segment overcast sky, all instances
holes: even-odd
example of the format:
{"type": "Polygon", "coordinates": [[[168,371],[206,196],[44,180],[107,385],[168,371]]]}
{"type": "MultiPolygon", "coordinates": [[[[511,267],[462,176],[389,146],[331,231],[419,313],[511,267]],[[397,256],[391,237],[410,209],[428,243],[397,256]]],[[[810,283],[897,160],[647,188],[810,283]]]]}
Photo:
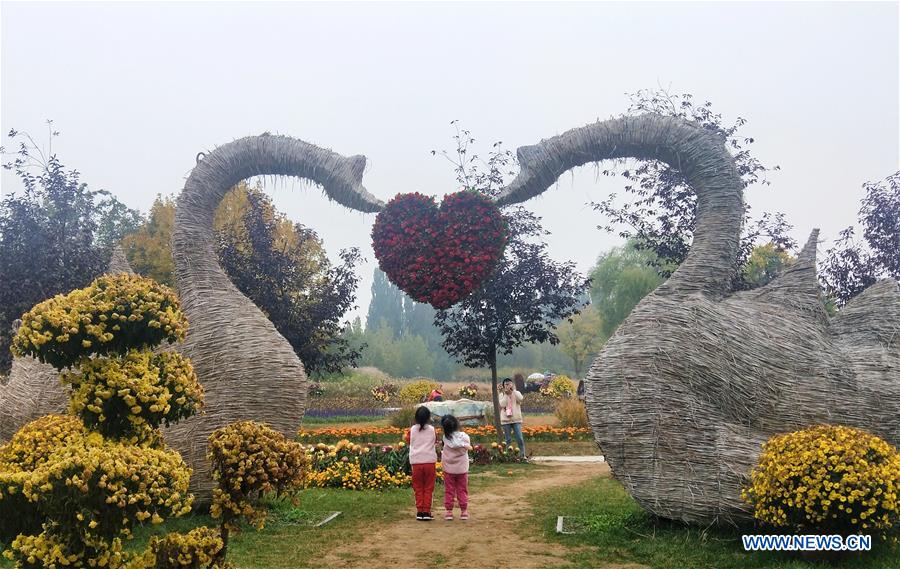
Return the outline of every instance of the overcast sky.
{"type": "MultiPolygon", "coordinates": [[[[748,118],[744,133],[757,139],[752,148],[763,163],[783,168],[769,176],[772,186],[751,188],[746,197],[756,212],[783,210],[800,241],[816,226],[827,241],[855,220],[863,181],[880,179],[898,170],[898,3],[427,3],[178,3],[60,4],[3,2],[0,83],[0,127],[4,133],[12,127],[42,136],[45,118],[53,118],[60,133],[53,147],[65,165],[79,170],[91,188],[109,190],[128,205],[146,212],[156,195],[179,193],[198,153],[242,136],[268,131],[291,135],[347,155],[364,154],[369,159],[364,184],[384,201],[401,192],[418,191],[438,195],[457,190],[451,164],[429,152],[452,147],[450,120],[457,119],[473,133],[484,153],[495,140],[512,149],[628,109],[627,93],[659,86],[709,100],[728,118],[748,118]]],[[[597,179],[587,167],[529,204],[551,231],[551,253],[558,259],[574,259],[583,271],[619,239],[595,229],[603,218],[585,205],[621,188],[621,182],[597,179]]],[[[278,209],[319,232],[333,258],[341,247],[360,246],[365,256],[359,300],[362,314],[369,302],[373,261],[369,233],[375,216],[355,213],[327,201],[318,190],[288,182],[267,185],[278,209]]],[[[19,190],[18,180],[3,172],[2,193],[19,190]]]]}

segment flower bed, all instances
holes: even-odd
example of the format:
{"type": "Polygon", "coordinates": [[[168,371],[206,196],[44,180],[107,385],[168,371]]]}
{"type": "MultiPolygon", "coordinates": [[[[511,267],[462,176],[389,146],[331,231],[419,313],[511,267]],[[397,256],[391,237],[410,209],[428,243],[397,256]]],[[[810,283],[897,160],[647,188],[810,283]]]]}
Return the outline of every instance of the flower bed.
{"type": "MultiPolygon", "coordinates": [[[[379,490],[395,488],[407,488],[411,486],[411,468],[408,461],[409,453],[408,445],[402,441],[391,444],[367,443],[357,444],[344,438],[332,445],[319,442],[305,448],[310,467],[305,483],[306,487],[337,488],[356,490],[379,490]]],[[[479,466],[491,464],[521,462],[517,446],[494,443],[488,445],[475,444],[470,452],[472,464],[479,466]]],[[[440,445],[437,445],[438,458],[437,469],[437,481],[441,483],[443,474],[440,461],[440,445]]]]}
{"type": "MultiPolygon", "coordinates": [[[[305,444],[314,443],[334,443],[343,439],[358,443],[386,443],[395,441],[404,436],[406,429],[394,427],[373,427],[330,427],[311,429],[301,429],[298,434],[299,440],[305,444]]],[[[588,441],[593,440],[590,429],[583,427],[525,426],[523,430],[523,435],[527,440],[548,442],[561,441],[588,441]]],[[[464,429],[473,442],[486,443],[496,440],[496,432],[493,425],[477,427],[468,427],[464,429]]],[[[437,437],[441,438],[441,429],[437,428],[437,437]]]]}
{"type": "MultiPolygon", "coordinates": [[[[358,444],[343,439],[332,445],[318,443],[307,447],[306,451],[310,466],[310,473],[306,481],[306,487],[330,487],[356,490],[402,488],[411,486],[410,468],[408,462],[409,448],[402,441],[391,445],[383,445],[374,443],[358,444]]],[[[443,476],[438,469],[438,480],[443,476]]]]}

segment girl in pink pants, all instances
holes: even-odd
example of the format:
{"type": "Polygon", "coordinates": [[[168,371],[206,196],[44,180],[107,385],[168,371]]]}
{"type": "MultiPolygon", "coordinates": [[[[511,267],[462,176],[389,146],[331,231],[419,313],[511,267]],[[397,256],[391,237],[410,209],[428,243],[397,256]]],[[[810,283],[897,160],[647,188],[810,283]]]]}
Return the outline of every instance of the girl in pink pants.
{"type": "Polygon", "coordinates": [[[453,513],[454,499],[458,503],[461,511],[460,520],[469,520],[468,510],[468,478],[469,460],[468,451],[472,449],[469,436],[460,430],[457,418],[451,415],[445,415],[441,421],[443,432],[443,450],[441,455],[445,493],[444,500],[445,510],[445,520],[450,521],[454,519],[453,513]]]}

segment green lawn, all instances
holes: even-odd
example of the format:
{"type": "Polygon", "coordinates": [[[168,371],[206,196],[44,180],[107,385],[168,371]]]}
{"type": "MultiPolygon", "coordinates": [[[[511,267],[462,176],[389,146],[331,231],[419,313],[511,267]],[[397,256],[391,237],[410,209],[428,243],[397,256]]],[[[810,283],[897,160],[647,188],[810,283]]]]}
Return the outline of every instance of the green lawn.
{"type": "MultiPolygon", "coordinates": [[[[228,558],[238,569],[283,569],[322,568],[315,560],[337,543],[358,542],[361,538],[361,530],[374,525],[389,524],[402,517],[414,514],[412,491],[408,489],[381,491],[352,491],[336,489],[308,489],[299,493],[297,508],[285,500],[271,504],[272,514],[264,529],[258,532],[250,528],[230,538],[228,558]],[[304,518],[303,512],[319,513],[341,511],[342,515],[320,529],[292,522],[288,518],[304,518]]],[[[505,483],[545,467],[525,464],[501,464],[479,467],[471,473],[471,486],[474,492],[498,483],[505,483]],[[494,476],[502,471],[503,477],[494,476]]],[[[147,526],[136,532],[136,538],[125,545],[128,550],[137,551],[144,548],[151,535],[177,531],[184,532],[201,525],[214,525],[214,521],[206,515],[193,514],[182,518],[169,520],[158,526],[147,526]]],[[[12,569],[13,563],[0,557],[0,569],[12,569]]],[[[442,495],[443,490],[439,486],[434,495],[442,495]]],[[[5,549],[0,543],[0,550],[5,549]]]]}
{"type": "MultiPolygon", "coordinates": [[[[613,479],[598,477],[582,484],[532,494],[527,498],[535,513],[519,531],[535,534],[571,547],[570,559],[574,569],[601,569],[605,563],[616,564],[636,563],[655,569],[820,569],[824,566],[790,558],[785,554],[743,552],[739,532],[690,528],[682,525],[655,521],[645,514],[613,479]],[[561,536],[555,533],[556,515],[584,516],[589,532],[581,535],[561,536]]],[[[363,492],[332,489],[310,489],[299,493],[299,507],[286,502],[275,502],[271,507],[273,512],[264,531],[248,529],[232,537],[228,559],[239,569],[320,568],[317,559],[336,544],[358,542],[365,527],[392,523],[412,513],[411,491],[407,489],[378,492],[363,492]],[[343,511],[342,515],[322,528],[314,528],[302,522],[330,511],[343,511]]],[[[504,464],[478,468],[473,472],[471,480],[473,494],[496,484],[504,484],[521,477],[534,475],[548,467],[520,464],[504,464]]],[[[883,549],[874,553],[867,553],[833,566],[850,569],[897,569],[900,565],[900,549],[883,549]]],[[[143,548],[150,535],[172,531],[182,531],[213,522],[206,515],[193,515],[156,526],[145,527],[127,547],[136,550],[143,548]]],[[[11,569],[11,562],[1,560],[0,569],[11,569]]]]}
{"type": "MultiPolygon", "coordinates": [[[[635,563],[658,569],[821,569],[822,565],[792,557],[787,554],[748,552],[743,551],[739,530],[702,529],[653,519],[643,511],[615,480],[603,476],[578,485],[530,495],[528,499],[533,507],[534,515],[525,531],[540,532],[545,538],[572,546],[571,560],[577,569],[595,569],[605,563],[618,564],[635,563]],[[557,515],[583,517],[586,533],[575,535],[560,535],[555,532],[557,515]]],[[[890,549],[883,544],[877,551],[857,554],[832,566],[851,569],[897,569],[900,565],[900,548],[890,549]]]]}

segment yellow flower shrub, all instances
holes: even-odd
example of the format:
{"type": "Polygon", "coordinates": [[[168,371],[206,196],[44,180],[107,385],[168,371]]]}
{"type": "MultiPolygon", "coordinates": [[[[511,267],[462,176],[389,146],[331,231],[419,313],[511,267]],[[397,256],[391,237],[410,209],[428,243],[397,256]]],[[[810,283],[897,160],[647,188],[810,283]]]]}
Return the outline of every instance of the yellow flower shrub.
{"type": "Polygon", "coordinates": [[[897,499],[900,488],[900,454],[897,449],[878,437],[854,428],[823,425],[771,438],[764,446],[757,466],[752,472],[749,485],[742,491],[742,498],[753,506],[755,518],[777,527],[789,527],[799,531],[844,534],[887,534],[900,525],[900,504],[897,499]]]}
{"type": "Polygon", "coordinates": [[[20,492],[52,522],[44,526],[44,532],[38,535],[19,535],[5,554],[25,568],[35,563],[29,559],[75,558],[70,563],[75,567],[97,564],[99,559],[120,562],[120,538],[130,536],[134,523],[142,521],[161,522],[164,516],[180,516],[190,511],[192,497],[187,492],[191,472],[178,453],[171,450],[124,444],[104,439],[99,434],[93,433],[76,442],[61,447],[43,464],[23,477],[20,492]]]}
{"type": "Polygon", "coordinates": [[[399,398],[402,403],[409,404],[419,403],[434,390],[441,386],[437,383],[428,379],[421,379],[409,383],[403,386],[399,392],[399,398]]]}
{"type": "Polygon", "coordinates": [[[174,353],[153,354],[149,348],[165,340],[182,339],[187,326],[173,292],[149,279],[130,275],[102,276],[86,288],[42,302],[27,313],[13,343],[15,352],[37,357],[59,369],[75,367],[62,375],[62,381],[73,388],[69,406],[77,416],[47,416],[23,427],[8,444],[0,448],[0,538],[10,546],[4,553],[18,567],[96,567],[123,568],[134,559],[122,552],[121,540],[131,536],[132,527],[141,522],[161,523],[165,517],[189,513],[193,496],[187,493],[191,472],[177,453],[163,446],[157,427],[194,414],[202,401],[202,392],[189,361],[174,353]],[[15,516],[15,523],[4,523],[15,516]]]}
{"type": "Polygon", "coordinates": [[[221,518],[226,530],[238,530],[237,522],[241,517],[258,528],[263,528],[267,512],[253,503],[260,495],[269,493],[279,495],[302,488],[306,471],[307,457],[301,445],[288,439],[284,435],[265,425],[249,421],[237,422],[217,430],[209,438],[209,448],[207,456],[211,463],[213,479],[219,484],[213,493],[213,501],[210,513],[215,518],[221,518]]]}
{"type": "Polygon", "coordinates": [[[63,567],[104,567],[115,569],[122,567],[125,561],[121,541],[117,539],[110,543],[96,543],[94,547],[86,547],[73,551],[69,545],[58,535],[45,531],[37,535],[20,535],[11,543],[11,549],[3,552],[7,558],[16,561],[16,567],[55,569],[63,567]]]}
{"type": "Polygon", "coordinates": [[[36,505],[22,493],[22,488],[31,471],[45,464],[53,454],[63,446],[78,443],[86,434],[81,422],[69,415],[48,415],[24,425],[12,438],[9,442],[0,447],[0,542],[11,543],[15,537],[22,533],[38,534],[44,519],[36,505]]]}
{"type": "Polygon", "coordinates": [[[45,463],[53,452],[57,451],[60,447],[76,443],[84,437],[87,433],[80,421],[71,415],[58,415],[52,414],[34,420],[21,427],[6,444],[0,446],[0,471],[7,471],[11,469],[22,471],[29,471],[45,463]]]}
{"type": "Polygon", "coordinates": [[[151,538],[148,548],[143,555],[128,563],[127,569],[198,569],[210,566],[223,547],[223,542],[217,530],[204,526],[192,530],[185,534],[175,533],[169,533],[164,536],[151,538]]]}
{"type": "Polygon", "coordinates": [[[558,399],[565,398],[570,398],[575,395],[577,387],[575,383],[568,377],[564,375],[558,375],[553,377],[548,384],[540,389],[540,392],[545,395],[558,399]]]}
{"type": "Polygon", "coordinates": [[[131,348],[156,346],[164,341],[177,341],[183,339],[187,328],[187,322],[180,310],[176,295],[171,289],[148,278],[123,273],[116,275],[105,275],[92,282],[88,287],[53,297],[35,306],[22,317],[22,324],[13,340],[12,351],[18,355],[30,355],[59,369],[67,368],[88,354],[123,353],[131,348]]]}
{"type": "Polygon", "coordinates": [[[167,425],[195,414],[202,404],[203,392],[189,360],[174,352],[155,353],[136,349],[116,357],[102,357],[86,359],[78,363],[76,371],[62,373],[62,382],[72,385],[71,411],[82,419],[86,426],[106,436],[137,442],[145,441],[155,436],[157,428],[163,423],[167,425]]]}

